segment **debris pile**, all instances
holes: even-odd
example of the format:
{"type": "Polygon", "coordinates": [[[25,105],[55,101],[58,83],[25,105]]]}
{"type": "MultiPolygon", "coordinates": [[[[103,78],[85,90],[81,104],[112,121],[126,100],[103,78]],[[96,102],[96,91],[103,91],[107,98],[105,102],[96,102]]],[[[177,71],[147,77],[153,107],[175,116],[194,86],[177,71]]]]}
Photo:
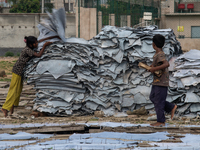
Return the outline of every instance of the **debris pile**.
{"type": "MultiPolygon", "coordinates": [[[[180,45],[171,29],[159,29],[155,26],[141,27],[136,29],[127,27],[119,28],[112,26],[105,26],[99,34],[89,41],[77,38],[70,38],[66,39],[66,42],[55,42],[45,50],[45,54],[40,58],[35,58],[30,61],[26,67],[25,76],[28,77],[28,84],[33,84],[38,91],[35,101],[34,109],[43,112],[47,112],[56,115],[65,115],[78,114],[76,115],[92,114],[97,110],[103,111],[105,115],[109,116],[113,115],[117,111],[124,111],[137,109],[144,105],[146,109],[152,109],[153,105],[149,99],[150,85],[153,80],[153,77],[150,72],[138,67],[138,62],[143,62],[149,65],[152,63],[155,52],[152,46],[152,39],[155,34],[160,34],[164,35],[166,39],[166,43],[163,49],[168,59],[173,57],[182,53],[180,45]]],[[[43,29],[47,28],[44,25],[43,29]]]]}

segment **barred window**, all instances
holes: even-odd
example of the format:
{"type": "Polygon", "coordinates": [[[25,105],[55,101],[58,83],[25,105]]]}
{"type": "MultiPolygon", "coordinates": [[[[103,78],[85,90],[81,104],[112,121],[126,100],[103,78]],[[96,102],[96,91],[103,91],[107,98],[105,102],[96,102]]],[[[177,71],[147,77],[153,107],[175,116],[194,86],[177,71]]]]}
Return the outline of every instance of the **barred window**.
{"type": "Polygon", "coordinates": [[[191,26],[191,37],[194,38],[200,38],[200,26],[191,26]]]}
{"type": "Polygon", "coordinates": [[[72,11],[74,10],[73,7],[74,4],[72,3],[70,3],[70,10],[69,9],[69,4],[67,3],[64,4],[65,8],[65,11],[72,11]]]}

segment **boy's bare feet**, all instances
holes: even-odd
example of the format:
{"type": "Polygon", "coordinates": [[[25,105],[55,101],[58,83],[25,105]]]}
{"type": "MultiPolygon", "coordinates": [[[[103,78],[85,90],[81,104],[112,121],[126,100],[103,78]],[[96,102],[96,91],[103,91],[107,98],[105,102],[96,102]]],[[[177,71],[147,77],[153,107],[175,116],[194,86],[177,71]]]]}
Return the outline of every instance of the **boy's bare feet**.
{"type": "Polygon", "coordinates": [[[149,125],[153,126],[157,126],[155,127],[160,126],[165,126],[165,123],[159,122],[157,122],[149,125]]]}
{"type": "Polygon", "coordinates": [[[5,119],[8,115],[8,111],[5,109],[1,108],[1,111],[4,113],[5,119]]]}
{"type": "Polygon", "coordinates": [[[171,112],[171,118],[172,120],[174,115],[176,108],[177,110],[177,105],[175,105],[171,112]]]}
{"type": "Polygon", "coordinates": [[[10,111],[11,116],[14,112],[14,105],[13,105],[10,111]]]}

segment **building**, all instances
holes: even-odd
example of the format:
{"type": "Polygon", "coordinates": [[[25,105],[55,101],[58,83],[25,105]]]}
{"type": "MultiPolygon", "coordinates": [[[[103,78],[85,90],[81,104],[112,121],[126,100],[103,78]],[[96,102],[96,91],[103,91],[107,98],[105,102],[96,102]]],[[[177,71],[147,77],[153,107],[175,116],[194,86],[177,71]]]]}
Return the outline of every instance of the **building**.
{"type": "Polygon", "coordinates": [[[12,4],[11,2],[11,4],[6,1],[8,0],[0,0],[0,13],[9,13],[10,8],[12,4]]]}
{"type": "Polygon", "coordinates": [[[200,18],[199,20],[200,14],[200,0],[168,0],[166,1],[162,1],[161,3],[162,7],[161,10],[161,15],[160,28],[169,28],[173,29],[176,36],[181,43],[182,48],[185,52],[191,49],[199,49],[200,45],[200,18]]]}
{"type": "Polygon", "coordinates": [[[71,13],[75,13],[75,9],[77,1],[78,0],[50,0],[52,1],[50,2],[54,4],[54,8],[56,9],[63,8],[64,7],[67,12],[71,13]]]}
{"type": "Polygon", "coordinates": [[[8,0],[0,0],[0,7],[10,7],[11,5],[6,1],[8,0]]]}

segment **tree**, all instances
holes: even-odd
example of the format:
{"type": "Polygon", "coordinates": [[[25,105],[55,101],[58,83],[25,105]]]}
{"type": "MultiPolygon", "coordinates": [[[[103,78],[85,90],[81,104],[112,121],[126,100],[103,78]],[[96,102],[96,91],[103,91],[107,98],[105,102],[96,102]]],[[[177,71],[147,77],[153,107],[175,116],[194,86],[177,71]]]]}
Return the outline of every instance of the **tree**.
{"type": "Polygon", "coordinates": [[[16,4],[18,0],[8,0],[6,1],[10,4],[16,4]]]}
{"type": "MultiPolygon", "coordinates": [[[[45,1],[44,6],[44,12],[50,12],[51,13],[53,8],[54,8],[53,2],[52,4],[50,1],[45,1]]],[[[42,0],[40,0],[40,1],[41,1],[42,0]]]]}
{"type": "Polygon", "coordinates": [[[17,1],[18,2],[14,4],[10,10],[10,13],[40,13],[40,0],[19,0],[19,2],[17,1]]]}
{"type": "MultiPolygon", "coordinates": [[[[8,0],[8,2],[13,4],[11,10],[10,8],[10,13],[40,13],[41,11],[42,0],[8,0]]],[[[54,7],[52,3],[51,4],[49,0],[45,0],[45,2],[44,7],[45,11],[52,12],[53,7],[54,7]]]]}

